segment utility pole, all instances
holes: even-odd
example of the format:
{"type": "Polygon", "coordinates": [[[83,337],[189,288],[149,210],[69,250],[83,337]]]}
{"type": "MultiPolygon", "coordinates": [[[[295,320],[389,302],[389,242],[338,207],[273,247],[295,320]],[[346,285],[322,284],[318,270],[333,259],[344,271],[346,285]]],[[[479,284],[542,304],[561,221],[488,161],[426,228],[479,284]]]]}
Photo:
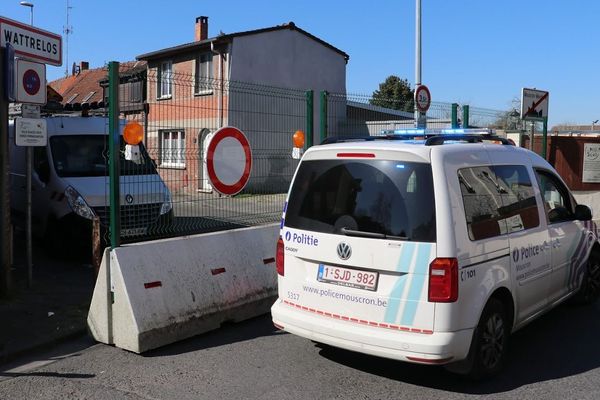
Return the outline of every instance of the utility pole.
{"type": "MultiPolygon", "coordinates": [[[[416,13],[415,18],[416,22],[415,31],[415,91],[422,82],[421,72],[421,58],[422,54],[421,47],[421,0],[416,0],[416,13]]],[[[414,117],[415,127],[418,127],[420,115],[420,112],[417,107],[417,103],[415,100],[414,111],[414,117]]]]}
{"type": "MultiPolygon", "coordinates": [[[[33,264],[32,247],[32,182],[33,146],[27,146],[26,149],[26,225],[26,254],[27,276],[27,287],[30,288],[33,280],[32,275],[33,264]]],[[[26,1],[20,1],[21,6],[30,7],[30,26],[33,26],[33,14],[34,4],[26,1]]]]}

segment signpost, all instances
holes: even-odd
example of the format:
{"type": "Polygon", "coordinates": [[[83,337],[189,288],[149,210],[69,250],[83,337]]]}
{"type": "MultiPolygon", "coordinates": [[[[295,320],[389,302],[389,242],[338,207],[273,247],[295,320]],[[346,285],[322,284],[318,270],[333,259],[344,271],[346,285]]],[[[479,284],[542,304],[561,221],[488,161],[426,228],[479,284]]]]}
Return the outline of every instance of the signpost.
{"type": "Polygon", "coordinates": [[[252,163],[252,156],[250,146],[248,141],[244,134],[238,129],[233,127],[225,127],[216,131],[208,146],[207,153],[207,172],[212,185],[220,194],[232,196],[240,192],[245,186],[249,179],[252,163]]]}
{"type": "MultiPolygon", "coordinates": [[[[0,59],[0,76],[4,82],[0,82],[0,193],[2,197],[0,203],[0,243],[2,275],[0,281],[0,296],[6,296],[11,292],[10,261],[10,213],[8,179],[8,110],[9,102],[18,102],[42,105],[46,104],[46,85],[45,64],[62,66],[62,40],[61,36],[32,26],[33,22],[29,25],[0,16],[0,59]],[[14,56],[18,57],[15,71],[14,56]]],[[[26,146],[27,212],[27,251],[28,285],[31,285],[32,256],[31,247],[31,200],[32,146],[45,146],[47,141],[45,121],[39,118],[39,108],[31,108],[23,103],[24,117],[33,117],[15,120],[15,133],[17,144],[26,146]]]]}
{"type": "Polygon", "coordinates": [[[426,85],[418,85],[415,90],[414,95],[414,99],[416,108],[418,112],[417,128],[426,128],[426,114],[431,104],[431,95],[429,90],[426,85]]]}
{"type": "MultiPolygon", "coordinates": [[[[548,105],[549,103],[549,92],[535,89],[522,88],[521,101],[521,118],[524,120],[537,121],[541,121],[543,124],[543,134],[541,156],[546,159],[547,135],[548,105]]],[[[530,149],[533,149],[534,135],[534,128],[532,124],[532,131],[530,141],[530,149]]]]}

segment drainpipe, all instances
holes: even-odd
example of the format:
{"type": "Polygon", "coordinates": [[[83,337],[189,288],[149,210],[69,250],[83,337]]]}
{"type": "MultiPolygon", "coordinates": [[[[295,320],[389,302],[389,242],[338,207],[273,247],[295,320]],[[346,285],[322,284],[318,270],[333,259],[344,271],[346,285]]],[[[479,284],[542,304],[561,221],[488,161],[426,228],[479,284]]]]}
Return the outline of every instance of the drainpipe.
{"type": "Polygon", "coordinates": [[[211,41],[210,45],[211,47],[211,52],[219,57],[219,75],[218,80],[219,84],[218,91],[219,91],[218,96],[218,109],[219,127],[223,127],[224,116],[223,105],[224,92],[223,83],[223,60],[224,54],[221,52],[216,50],[214,45],[214,41],[211,41]]]}

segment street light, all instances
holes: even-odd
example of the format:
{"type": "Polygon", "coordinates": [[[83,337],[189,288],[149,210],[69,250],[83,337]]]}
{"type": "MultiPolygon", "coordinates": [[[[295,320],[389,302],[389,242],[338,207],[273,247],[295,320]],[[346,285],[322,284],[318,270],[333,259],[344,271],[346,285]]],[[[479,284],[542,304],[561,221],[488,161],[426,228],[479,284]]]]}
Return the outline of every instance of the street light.
{"type": "MultiPolygon", "coordinates": [[[[33,262],[32,251],[32,175],[33,151],[33,147],[27,145],[25,157],[26,167],[26,249],[27,279],[27,286],[29,289],[32,285],[32,266],[33,262]]],[[[34,4],[26,1],[21,1],[20,5],[30,8],[30,25],[33,26],[33,10],[34,4]]],[[[46,90],[45,85],[43,90],[46,90]]]]}
{"type": "Polygon", "coordinates": [[[592,120],[591,130],[594,131],[595,124],[599,122],[600,120],[594,120],[593,122],[592,120]]]}
{"type": "Polygon", "coordinates": [[[30,25],[33,26],[33,12],[34,4],[30,2],[25,1],[21,1],[20,4],[20,5],[31,8],[30,9],[30,25]]]}

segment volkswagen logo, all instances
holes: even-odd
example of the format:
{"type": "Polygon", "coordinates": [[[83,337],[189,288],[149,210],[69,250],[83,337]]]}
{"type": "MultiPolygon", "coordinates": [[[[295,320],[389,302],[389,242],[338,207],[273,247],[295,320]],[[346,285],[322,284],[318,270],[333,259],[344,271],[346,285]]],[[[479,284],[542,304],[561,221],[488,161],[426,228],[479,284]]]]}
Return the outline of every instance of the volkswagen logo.
{"type": "Polygon", "coordinates": [[[127,194],[125,198],[125,199],[128,204],[132,204],[134,200],[132,195],[131,194],[127,194]]]}
{"type": "Polygon", "coordinates": [[[338,244],[337,249],[337,253],[340,258],[340,259],[345,260],[349,259],[351,257],[352,251],[351,246],[344,242],[342,242],[338,244]]]}

